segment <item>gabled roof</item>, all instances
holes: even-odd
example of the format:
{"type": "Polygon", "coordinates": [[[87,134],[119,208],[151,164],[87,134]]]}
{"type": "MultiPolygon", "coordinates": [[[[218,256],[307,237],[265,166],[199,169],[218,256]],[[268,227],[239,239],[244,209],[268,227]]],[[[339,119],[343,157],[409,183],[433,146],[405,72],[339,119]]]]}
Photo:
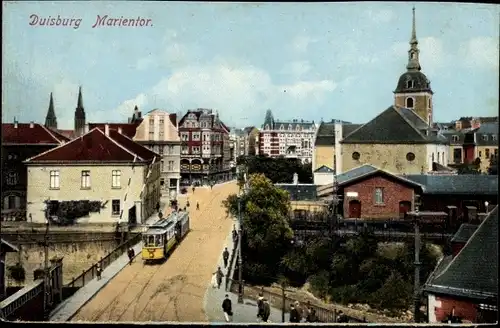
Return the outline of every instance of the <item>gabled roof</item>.
{"type": "Polygon", "coordinates": [[[0,252],[17,252],[19,251],[17,247],[6,240],[4,239],[0,239],[0,252]]]}
{"type": "Polygon", "coordinates": [[[95,128],[99,128],[101,131],[105,131],[105,126],[108,125],[110,130],[112,129],[117,130],[121,128],[123,134],[130,138],[134,138],[137,128],[140,124],[141,123],[138,122],[134,123],[89,123],[89,130],[91,130],[95,128]]]}
{"type": "Polygon", "coordinates": [[[69,139],[59,134],[52,131],[40,124],[36,123],[18,123],[16,128],[16,124],[2,123],[2,145],[58,145],[69,140],[69,139]]]}
{"type": "Polygon", "coordinates": [[[69,130],[57,129],[58,133],[64,136],[70,140],[77,136],[74,130],[69,130]]]}
{"type": "Polygon", "coordinates": [[[478,228],[478,225],[463,223],[455,234],[451,240],[451,242],[466,243],[478,228]]]}
{"type": "Polygon", "coordinates": [[[322,165],[322,166],[315,170],[314,173],[333,173],[334,171],[333,169],[325,165],[322,165]]]}
{"type": "MultiPolygon", "coordinates": [[[[377,174],[381,174],[399,181],[410,186],[422,188],[422,185],[416,182],[409,180],[404,177],[392,174],[388,172],[374,166],[367,164],[361,166],[357,167],[336,176],[336,179],[339,187],[345,187],[345,186],[360,180],[365,179],[372,176],[377,174]]],[[[333,184],[331,183],[326,185],[320,186],[319,194],[323,196],[326,194],[331,193],[333,184]]]]}
{"type": "Polygon", "coordinates": [[[423,186],[423,194],[446,194],[469,195],[473,194],[480,195],[498,195],[498,180],[496,176],[478,174],[474,175],[404,175],[404,178],[415,182],[423,186]]]}
{"type": "Polygon", "coordinates": [[[136,143],[125,136],[120,134],[115,130],[109,129],[109,137],[100,129],[94,128],[83,136],[76,138],[65,144],[35,156],[25,161],[26,164],[37,163],[93,163],[140,162],[150,162],[157,154],[136,143]]]}
{"type": "Polygon", "coordinates": [[[346,122],[338,122],[332,121],[334,122],[322,122],[319,127],[315,141],[315,146],[333,146],[335,143],[335,123],[342,123],[342,138],[343,138],[361,126],[361,124],[354,124],[346,122]]]}
{"type": "Polygon", "coordinates": [[[411,110],[404,108],[398,108],[391,106],[367,123],[358,128],[344,138],[340,143],[356,143],[379,144],[424,144],[437,142],[442,143],[447,139],[437,137],[427,136],[425,131],[429,126],[411,110]]]}
{"type": "Polygon", "coordinates": [[[427,292],[471,298],[481,300],[487,300],[496,301],[498,293],[498,205],[485,219],[480,225],[465,245],[457,255],[442,272],[433,277],[424,287],[427,292]]]}

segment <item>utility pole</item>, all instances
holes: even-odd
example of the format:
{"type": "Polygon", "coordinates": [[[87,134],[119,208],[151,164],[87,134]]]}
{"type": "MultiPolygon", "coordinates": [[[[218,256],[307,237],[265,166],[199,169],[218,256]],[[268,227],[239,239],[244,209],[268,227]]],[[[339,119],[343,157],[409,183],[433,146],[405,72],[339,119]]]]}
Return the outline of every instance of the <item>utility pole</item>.
{"type": "Polygon", "coordinates": [[[414,221],[414,240],[415,246],[414,275],[414,322],[418,323],[420,315],[420,268],[421,264],[420,259],[420,232],[419,227],[420,215],[419,211],[420,201],[418,196],[416,196],[415,203],[415,212],[413,217],[414,221]]]}

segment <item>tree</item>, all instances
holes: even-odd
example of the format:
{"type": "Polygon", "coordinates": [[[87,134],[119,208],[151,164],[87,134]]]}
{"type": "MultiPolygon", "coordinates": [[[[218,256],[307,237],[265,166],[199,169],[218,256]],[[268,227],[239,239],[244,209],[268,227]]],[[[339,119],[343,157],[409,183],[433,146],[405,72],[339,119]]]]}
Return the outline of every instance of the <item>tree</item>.
{"type": "Polygon", "coordinates": [[[290,208],[289,196],[287,192],[274,186],[271,181],[262,174],[252,174],[248,179],[249,190],[240,197],[231,194],[224,202],[224,206],[234,215],[238,215],[238,202],[241,201],[241,213],[244,233],[242,239],[242,251],[245,257],[244,270],[245,280],[252,282],[270,282],[271,278],[277,278],[282,268],[279,264],[284,256],[292,248],[293,232],[288,223],[288,219],[290,208]],[[251,271],[254,275],[248,275],[251,271]]]}
{"type": "Polygon", "coordinates": [[[237,158],[237,165],[244,164],[248,169],[248,173],[251,174],[262,173],[274,183],[291,183],[293,180],[293,174],[297,172],[300,183],[312,183],[313,179],[312,172],[312,168],[311,164],[304,164],[298,159],[280,157],[274,158],[266,156],[241,156],[237,158]]]}
{"type": "Polygon", "coordinates": [[[488,169],[488,174],[491,175],[498,175],[498,157],[497,155],[493,155],[491,156],[490,157],[490,161],[488,169]]]}
{"type": "Polygon", "coordinates": [[[403,276],[397,271],[393,270],[389,277],[386,280],[382,287],[372,294],[370,303],[377,308],[384,309],[382,308],[393,310],[408,309],[411,303],[412,291],[412,284],[408,284],[403,276]]]}

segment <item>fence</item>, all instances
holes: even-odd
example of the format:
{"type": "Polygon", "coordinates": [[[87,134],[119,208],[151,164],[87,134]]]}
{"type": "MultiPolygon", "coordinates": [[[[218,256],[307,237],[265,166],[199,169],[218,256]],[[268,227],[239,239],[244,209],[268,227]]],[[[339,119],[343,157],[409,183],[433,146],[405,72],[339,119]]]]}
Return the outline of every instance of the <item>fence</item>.
{"type": "Polygon", "coordinates": [[[80,275],[72,280],[72,281],[65,285],[65,287],[83,287],[87,283],[91,281],[96,276],[97,270],[97,265],[100,264],[101,270],[103,270],[119,257],[125,253],[129,248],[135,245],[141,241],[142,234],[135,234],[133,237],[121,244],[107,255],[103,258],[101,258],[99,262],[94,264],[80,275]]]}
{"type": "MultiPolygon", "coordinates": [[[[259,288],[251,286],[244,286],[245,297],[253,300],[257,300],[261,292],[266,299],[267,299],[272,306],[278,309],[283,309],[283,295],[268,290],[264,288],[259,288]]],[[[331,309],[315,304],[309,303],[308,306],[315,310],[319,322],[324,323],[328,323],[337,322],[338,316],[340,311],[336,309],[331,309]]],[[[290,305],[298,301],[298,300],[288,297],[285,292],[284,300],[285,300],[284,308],[286,313],[289,312],[290,305]]],[[[348,321],[352,323],[365,323],[367,322],[365,317],[362,318],[345,315],[348,321]]],[[[239,282],[235,280],[232,280],[232,286],[231,291],[234,293],[238,293],[239,286],[239,282]]],[[[303,310],[305,309],[303,302],[300,302],[303,310]]]]}

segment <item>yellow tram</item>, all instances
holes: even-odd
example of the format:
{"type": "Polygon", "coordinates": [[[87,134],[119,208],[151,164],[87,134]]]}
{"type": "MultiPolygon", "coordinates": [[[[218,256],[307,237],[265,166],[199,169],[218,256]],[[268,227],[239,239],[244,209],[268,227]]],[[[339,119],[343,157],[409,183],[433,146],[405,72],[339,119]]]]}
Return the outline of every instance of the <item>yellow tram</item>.
{"type": "Polygon", "coordinates": [[[148,227],[147,231],[143,235],[142,259],[146,261],[152,261],[166,259],[169,254],[177,243],[179,243],[189,230],[189,217],[187,212],[173,212],[167,217],[148,227]]]}

